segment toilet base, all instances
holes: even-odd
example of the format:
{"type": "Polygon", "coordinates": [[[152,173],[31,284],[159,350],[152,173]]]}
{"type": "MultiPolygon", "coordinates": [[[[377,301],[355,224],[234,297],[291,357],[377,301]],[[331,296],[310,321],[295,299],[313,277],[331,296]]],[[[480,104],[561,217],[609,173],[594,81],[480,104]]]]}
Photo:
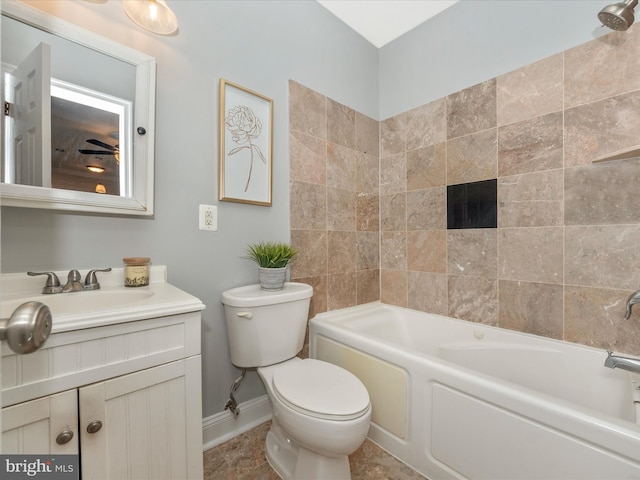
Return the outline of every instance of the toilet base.
{"type": "Polygon", "coordinates": [[[279,476],[285,480],[318,480],[322,479],[343,480],[351,480],[349,461],[347,455],[331,457],[318,454],[302,447],[293,440],[287,437],[284,431],[273,418],[271,428],[266,437],[266,455],[269,463],[279,476]]]}

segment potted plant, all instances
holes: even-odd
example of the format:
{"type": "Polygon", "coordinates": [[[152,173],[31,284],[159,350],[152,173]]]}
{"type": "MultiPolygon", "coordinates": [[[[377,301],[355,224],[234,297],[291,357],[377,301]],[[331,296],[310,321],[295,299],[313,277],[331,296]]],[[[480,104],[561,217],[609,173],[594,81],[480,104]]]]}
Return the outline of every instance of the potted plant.
{"type": "Polygon", "coordinates": [[[271,291],[282,290],[286,277],[286,272],[289,262],[298,252],[292,248],[290,244],[282,242],[260,242],[247,245],[247,258],[256,262],[258,266],[259,280],[262,289],[271,291]]]}

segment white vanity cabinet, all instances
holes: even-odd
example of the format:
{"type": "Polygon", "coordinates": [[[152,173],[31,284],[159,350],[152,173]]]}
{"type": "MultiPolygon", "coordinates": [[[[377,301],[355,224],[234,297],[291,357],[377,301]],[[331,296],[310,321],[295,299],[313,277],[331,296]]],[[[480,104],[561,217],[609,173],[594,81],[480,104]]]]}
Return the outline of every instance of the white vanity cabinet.
{"type": "Polygon", "coordinates": [[[54,330],[42,349],[27,355],[16,355],[2,341],[2,453],[47,454],[80,454],[80,468],[83,479],[199,479],[203,478],[200,332],[202,303],[194,297],[183,294],[194,301],[186,301],[172,311],[193,310],[165,316],[104,324],[88,328],[56,331],[56,316],[53,310],[54,330]]]}
{"type": "Polygon", "coordinates": [[[19,453],[26,454],[78,454],[77,430],[78,413],[77,390],[72,390],[22,403],[2,409],[2,438],[3,454],[10,454],[19,453]],[[58,445],[56,441],[59,435],[62,443],[58,445]]]}

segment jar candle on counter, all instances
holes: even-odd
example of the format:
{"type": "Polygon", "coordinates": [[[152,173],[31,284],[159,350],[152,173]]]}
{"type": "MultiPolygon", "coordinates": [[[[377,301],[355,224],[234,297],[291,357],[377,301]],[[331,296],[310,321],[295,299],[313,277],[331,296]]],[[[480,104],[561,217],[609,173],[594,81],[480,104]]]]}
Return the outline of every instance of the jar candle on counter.
{"type": "Polygon", "coordinates": [[[147,286],[149,283],[149,268],[150,258],[144,257],[130,257],[128,258],[123,258],[124,266],[124,283],[125,287],[134,287],[147,286]]]}

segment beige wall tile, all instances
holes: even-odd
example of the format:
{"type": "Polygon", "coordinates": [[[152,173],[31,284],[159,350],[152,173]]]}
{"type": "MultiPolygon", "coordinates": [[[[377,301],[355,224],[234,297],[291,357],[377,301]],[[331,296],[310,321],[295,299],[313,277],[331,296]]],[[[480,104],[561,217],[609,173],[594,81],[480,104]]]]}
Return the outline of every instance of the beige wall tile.
{"type": "Polygon", "coordinates": [[[408,270],[438,273],[447,273],[447,234],[446,230],[423,230],[421,231],[411,231],[407,232],[407,266],[408,270]]]}
{"type": "Polygon", "coordinates": [[[379,122],[367,116],[356,111],[355,114],[355,148],[358,152],[376,157],[376,162],[379,155],[379,122]]]}
{"type": "Polygon", "coordinates": [[[406,270],[389,270],[383,269],[381,272],[381,302],[396,306],[407,307],[407,293],[408,283],[406,270]]]}
{"type": "Polygon", "coordinates": [[[379,208],[379,196],[377,195],[361,193],[357,195],[356,202],[357,211],[356,212],[356,229],[359,231],[379,231],[380,227],[379,208]]]}
{"type": "Polygon", "coordinates": [[[356,231],[356,204],[357,196],[355,192],[348,190],[333,188],[327,188],[327,230],[337,230],[356,231]]]}
{"type": "Polygon", "coordinates": [[[565,167],[590,164],[594,159],[608,154],[640,145],[640,91],[625,94],[565,110],[565,167]]]}
{"type": "Polygon", "coordinates": [[[450,275],[473,276],[480,276],[488,278],[497,278],[497,229],[465,229],[463,230],[447,230],[447,270],[450,275]]]}
{"type": "Polygon", "coordinates": [[[380,269],[375,269],[371,270],[357,271],[357,293],[356,304],[362,304],[380,300],[380,269]]]}
{"type": "Polygon", "coordinates": [[[496,80],[492,79],[487,81],[452,94],[446,97],[447,125],[447,138],[449,139],[493,128],[497,126],[496,113],[496,80]]]}
{"type": "Polygon", "coordinates": [[[562,226],[563,222],[564,199],[563,169],[552,170],[498,178],[498,227],[506,227],[562,226]]]}
{"type": "Polygon", "coordinates": [[[559,168],[563,168],[563,112],[557,112],[498,128],[498,176],[505,176],[559,168]]]}
{"type": "Polygon", "coordinates": [[[327,140],[326,97],[294,81],[289,80],[289,119],[290,129],[311,135],[320,139],[327,140]]]}
{"type": "Polygon", "coordinates": [[[506,125],[553,112],[563,110],[563,54],[558,54],[497,77],[497,117],[498,125],[506,125]]]}
{"type": "Polygon", "coordinates": [[[408,191],[417,190],[439,186],[446,185],[447,166],[447,159],[446,142],[441,143],[406,152],[406,188],[408,191]]]}
{"type": "Polygon", "coordinates": [[[494,325],[640,355],[640,322],[621,321],[627,295],[640,286],[640,255],[634,251],[640,242],[640,209],[634,208],[634,186],[640,184],[640,162],[633,160],[590,165],[592,158],[640,144],[640,77],[635,71],[640,55],[631,53],[640,43],[623,45],[640,34],[632,32],[611,35],[575,50],[546,59],[378,123],[292,81],[290,122],[291,189],[291,243],[302,252],[292,265],[292,278],[303,278],[315,287],[312,310],[323,311],[379,299],[383,302],[494,325]],[[499,177],[499,229],[446,230],[446,185],[499,177]],[[621,68],[600,71],[614,57],[621,68]],[[561,86],[565,89],[567,107],[562,107],[561,86]],[[334,127],[344,120],[347,124],[343,131],[334,127]],[[335,252],[330,267],[327,252],[335,252]],[[597,41],[619,43],[598,46],[597,41]],[[353,145],[350,131],[353,112],[353,145]]]}
{"type": "Polygon", "coordinates": [[[558,339],[563,339],[563,285],[499,280],[499,319],[498,326],[510,329],[558,339]]]}
{"type": "Polygon", "coordinates": [[[356,181],[355,189],[357,192],[372,193],[378,194],[380,190],[379,185],[379,161],[378,157],[370,154],[356,153],[356,181]]]}
{"type": "Polygon", "coordinates": [[[327,275],[320,275],[322,276],[292,278],[292,281],[303,283],[313,286],[313,294],[310,305],[309,314],[309,318],[313,318],[317,314],[327,311],[327,275]]]}
{"type": "Polygon", "coordinates": [[[290,180],[294,180],[309,183],[314,183],[324,185],[326,184],[326,142],[306,134],[294,131],[290,131],[290,138],[289,152],[290,156],[290,180]]]}
{"type": "Polygon", "coordinates": [[[380,195],[380,226],[382,231],[405,231],[407,227],[406,217],[407,213],[407,196],[404,192],[399,194],[387,195],[380,195]]]}
{"type": "Polygon", "coordinates": [[[305,230],[291,230],[291,245],[299,252],[295,257],[292,263],[291,274],[291,278],[315,277],[327,274],[327,231],[305,230]]]}
{"type": "Polygon", "coordinates": [[[566,216],[565,221],[567,225],[619,224],[640,223],[640,209],[635,208],[638,197],[638,190],[640,183],[640,162],[636,160],[617,161],[567,168],[565,172],[565,192],[566,216]]]}
{"type": "Polygon", "coordinates": [[[605,98],[640,89],[640,30],[635,26],[624,32],[612,32],[604,36],[565,51],[565,109],[605,98]]]}
{"type": "Polygon", "coordinates": [[[444,98],[443,98],[418,107],[406,112],[406,150],[409,151],[446,141],[446,103],[444,98]]]}
{"type": "Polygon", "coordinates": [[[498,230],[498,274],[500,279],[504,279],[546,283],[563,284],[563,227],[539,227],[537,228],[507,228],[498,230]]]}
{"type": "Polygon", "coordinates": [[[498,321],[498,309],[497,280],[482,277],[460,276],[448,275],[448,315],[452,317],[489,325],[497,325],[498,321]]]}
{"type": "Polygon", "coordinates": [[[451,185],[490,179],[497,177],[497,129],[491,129],[452,139],[447,142],[447,184],[451,185]]]}
{"type": "Polygon", "coordinates": [[[325,230],[327,227],[327,188],[323,185],[319,185],[294,181],[290,183],[290,205],[291,229],[317,230],[325,230]]]}
{"type": "Polygon", "coordinates": [[[381,232],[381,268],[385,269],[406,270],[407,268],[407,236],[406,232],[381,232]]]}
{"type": "Polygon", "coordinates": [[[406,194],[406,200],[407,230],[424,230],[428,229],[437,230],[441,230],[446,229],[446,187],[436,187],[423,190],[412,191],[406,194]]]}
{"type": "Polygon", "coordinates": [[[604,226],[571,226],[565,227],[565,283],[573,285],[579,285],[621,289],[636,289],[640,284],[640,248],[640,225],[606,225],[604,226]]]}
{"type": "Polygon", "coordinates": [[[408,307],[417,310],[442,315],[448,315],[447,283],[447,276],[444,274],[425,272],[418,272],[408,271],[408,307]]]}
{"type": "Polygon", "coordinates": [[[356,232],[357,248],[357,260],[356,264],[357,270],[365,270],[378,269],[380,265],[380,234],[377,232],[356,232]]]}
{"type": "Polygon", "coordinates": [[[380,122],[380,155],[382,158],[404,152],[406,148],[406,114],[401,114],[380,122]]]}
{"type": "Polygon", "coordinates": [[[327,186],[353,191],[357,190],[356,176],[357,158],[356,151],[339,145],[327,143],[327,186]]]}
{"type": "MultiPolygon", "coordinates": [[[[640,310],[632,313],[632,317],[628,320],[624,319],[626,299],[632,291],[574,286],[565,286],[565,340],[584,344],[598,348],[609,349],[631,355],[640,356],[640,310]]],[[[603,363],[606,356],[603,351],[603,363]]]]}
{"type": "Polygon", "coordinates": [[[327,141],[333,143],[355,150],[355,110],[350,108],[331,99],[327,98],[327,141]]]}
{"type": "Polygon", "coordinates": [[[405,153],[403,153],[381,158],[380,163],[380,193],[384,195],[405,192],[406,190],[406,172],[405,153]]]}
{"type": "Polygon", "coordinates": [[[357,277],[355,272],[350,273],[334,274],[328,276],[328,289],[327,306],[328,310],[332,310],[349,307],[356,305],[357,291],[357,277]]]}
{"type": "Polygon", "coordinates": [[[356,236],[355,232],[329,231],[327,242],[327,258],[328,274],[345,273],[354,272],[356,269],[356,236]]]}

